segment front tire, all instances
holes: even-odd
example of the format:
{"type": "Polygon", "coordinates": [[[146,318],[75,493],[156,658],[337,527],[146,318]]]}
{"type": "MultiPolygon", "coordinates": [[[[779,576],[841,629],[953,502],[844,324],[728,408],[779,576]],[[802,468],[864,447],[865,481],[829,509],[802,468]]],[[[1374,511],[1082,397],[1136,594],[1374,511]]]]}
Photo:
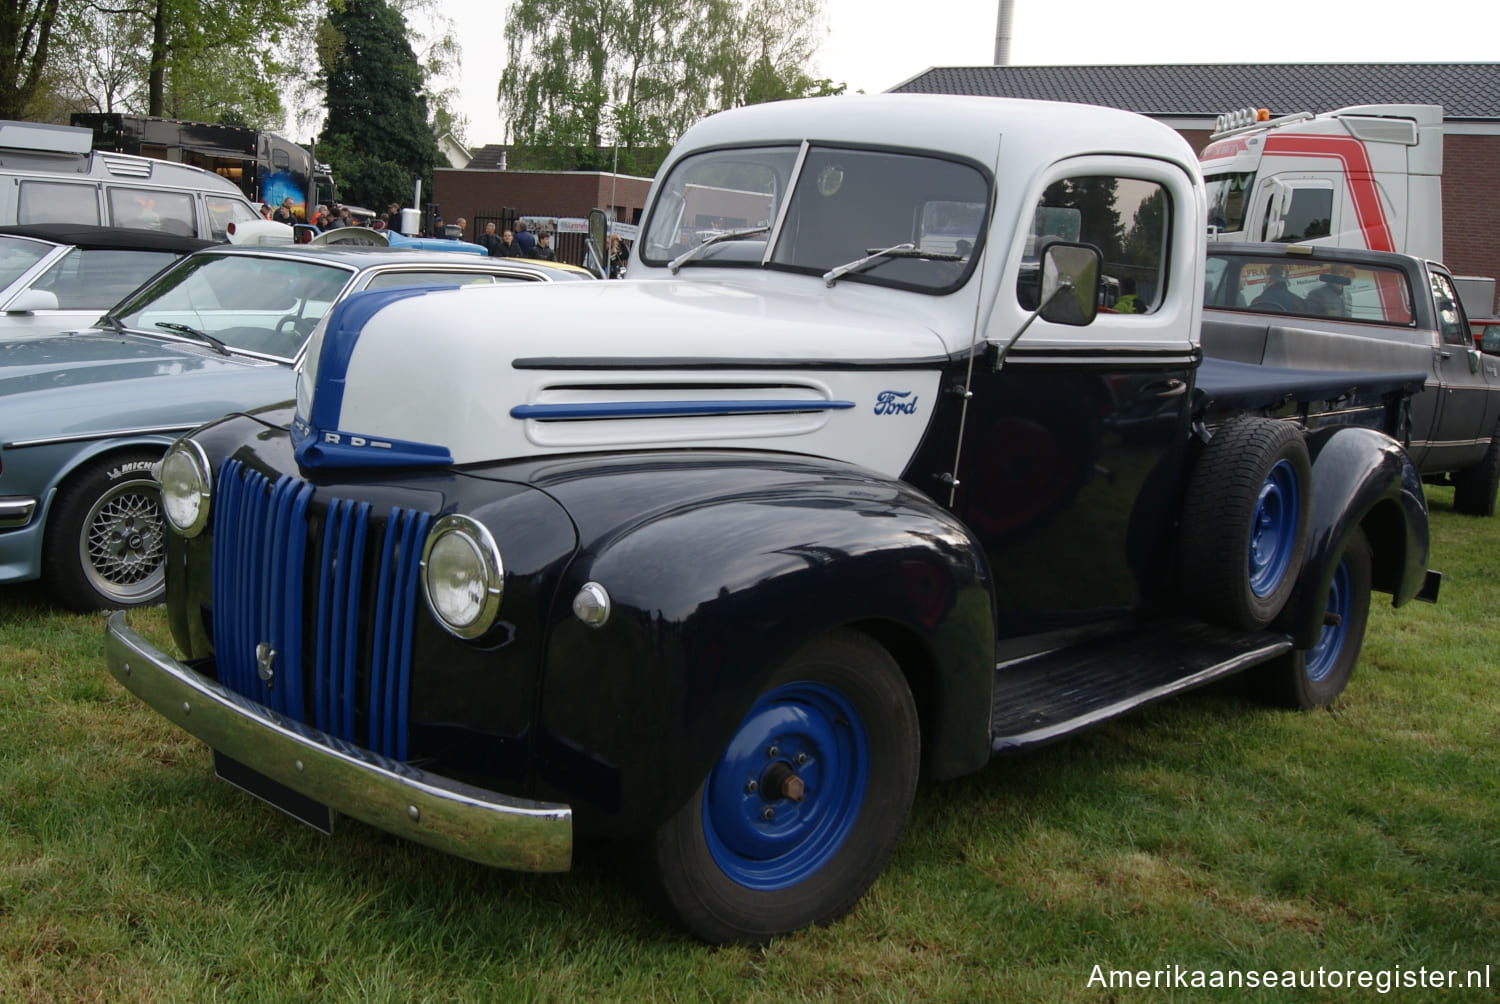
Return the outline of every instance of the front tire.
{"type": "Polygon", "coordinates": [[[652,836],[648,849],[654,880],[667,906],[690,932],[711,943],[756,943],[809,925],[829,923],[848,911],[872,884],[894,850],[910,810],[919,774],[920,730],[914,702],[902,673],[890,654],[867,636],[842,629],[807,644],[775,673],[692,798],[652,836]]]}
{"type": "Polygon", "coordinates": [[[1492,434],[1488,448],[1481,461],[1473,467],[1458,472],[1452,479],[1455,487],[1453,507],[1455,512],[1466,515],[1489,517],[1495,516],[1497,492],[1500,488],[1500,428],[1492,434]]]}
{"type": "Polygon", "coordinates": [[[43,579],[58,603],[77,611],[124,608],[157,602],[164,592],[164,526],[158,486],[150,471],[159,454],[136,450],[96,459],[75,472],[59,490],[50,514],[44,542],[43,579]]]}
{"type": "Polygon", "coordinates": [[[1261,696],[1272,704],[1305,710],[1326,707],[1346,688],[1358,659],[1368,619],[1371,585],[1372,553],[1363,531],[1355,527],[1346,541],[1324,601],[1324,624],[1319,639],[1311,648],[1292,652],[1254,670],[1252,679],[1261,696]]]}

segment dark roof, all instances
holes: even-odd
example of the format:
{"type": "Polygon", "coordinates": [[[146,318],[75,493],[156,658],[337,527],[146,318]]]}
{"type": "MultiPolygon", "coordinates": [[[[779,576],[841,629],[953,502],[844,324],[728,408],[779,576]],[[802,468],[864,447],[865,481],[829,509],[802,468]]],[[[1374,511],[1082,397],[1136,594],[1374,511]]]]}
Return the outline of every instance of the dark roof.
{"type": "Polygon", "coordinates": [[[1246,107],[1265,107],[1274,115],[1309,111],[1317,113],[1354,105],[1380,103],[1440,104],[1447,120],[1500,120],[1500,62],[1478,63],[1179,64],[1166,65],[934,67],[891,89],[895,92],[1010,97],[1079,102],[1129,110],[1153,116],[1211,116],[1246,107]]]}
{"type": "Polygon", "coordinates": [[[466,165],[466,169],[500,169],[502,157],[509,159],[511,149],[508,145],[488,144],[472,151],[470,162],[466,165]]]}
{"type": "Polygon", "coordinates": [[[213,246],[215,242],[142,229],[107,227],[78,224],[31,224],[0,227],[0,235],[15,235],[92,249],[162,251],[185,254],[204,248],[213,246]]]}

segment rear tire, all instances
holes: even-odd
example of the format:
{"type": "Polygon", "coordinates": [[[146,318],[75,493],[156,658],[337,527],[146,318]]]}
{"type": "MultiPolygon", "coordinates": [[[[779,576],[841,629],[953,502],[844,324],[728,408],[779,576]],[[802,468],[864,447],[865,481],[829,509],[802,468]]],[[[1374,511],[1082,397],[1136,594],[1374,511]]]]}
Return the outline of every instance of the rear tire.
{"type": "Polygon", "coordinates": [[[77,611],[131,607],[158,602],[164,593],[164,526],[158,485],[150,471],[160,454],[144,450],[134,450],[95,459],[72,474],[59,490],[50,511],[43,549],[43,579],[58,603],[77,611]]]}
{"type": "Polygon", "coordinates": [[[1300,709],[1326,708],[1346,688],[1358,659],[1368,619],[1371,585],[1372,554],[1364,533],[1356,527],[1346,540],[1323,604],[1325,622],[1319,639],[1311,648],[1293,651],[1252,671],[1252,682],[1262,698],[1276,705],[1300,709]]]}
{"type": "Polygon", "coordinates": [[[915,705],[903,675],[891,655],[866,635],[840,630],[810,642],[776,672],[692,798],[649,839],[648,858],[656,887],[668,908],[690,932],[710,943],[755,943],[811,925],[828,923],[847,912],[869,888],[894,850],[912,805],[919,771],[920,733],[915,705]]]}
{"type": "Polygon", "coordinates": [[[1180,575],[1185,603],[1203,619],[1243,630],[1259,630],[1271,623],[1289,598],[1302,566],[1308,532],[1311,468],[1308,451],[1299,429],[1288,422],[1259,418],[1243,418],[1228,423],[1217,430],[1194,466],[1184,504],[1180,542],[1180,575]]]}
{"type": "Polygon", "coordinates": [[[1485,454],[1479,463],[1454,475],[1454,511],[1461,514],[1485,517],[1495,516],[1497,491],[1500,487],[1500,429],[1496,429],[1492,436],[1485,454]]]}

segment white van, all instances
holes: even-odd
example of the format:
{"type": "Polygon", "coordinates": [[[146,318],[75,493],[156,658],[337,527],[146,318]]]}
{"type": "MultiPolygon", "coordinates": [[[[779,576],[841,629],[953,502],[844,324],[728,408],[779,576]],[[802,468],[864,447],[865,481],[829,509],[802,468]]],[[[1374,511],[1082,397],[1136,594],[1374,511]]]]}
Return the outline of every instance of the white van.
{"type": "Polygon", "coordinates": [[[262,218],[236,185],[217,174],[188,165],[91,149],[92,135],[90,129],[35,123],[0,120],[0,225],[70,223],[144,229],[220,241],[227,240],[229,224],[262,218]]]}

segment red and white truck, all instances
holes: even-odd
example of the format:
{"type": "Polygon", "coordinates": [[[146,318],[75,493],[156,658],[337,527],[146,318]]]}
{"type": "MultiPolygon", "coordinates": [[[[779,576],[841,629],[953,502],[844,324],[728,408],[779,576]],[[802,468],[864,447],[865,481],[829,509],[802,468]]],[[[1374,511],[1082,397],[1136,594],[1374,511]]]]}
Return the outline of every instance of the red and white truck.
{"type": "MultiPolygon", "coordinates": [[[[1220,116],[1210,143],[1199,156],[1207,190],[1209,239],[1316,244],[1399,252],[1434,261],[1445,261],[1442,227],[1443,112],[1441,106],[1413,104],[1372,104],[1348,107],[1316,115],[1305,112],[1271,119],[1265,109],[1246,109],[1220,116]]],[[[1492,318],[1495,313],[1494,277],[1456,277],[1469,318],[1492,318]]]]}

